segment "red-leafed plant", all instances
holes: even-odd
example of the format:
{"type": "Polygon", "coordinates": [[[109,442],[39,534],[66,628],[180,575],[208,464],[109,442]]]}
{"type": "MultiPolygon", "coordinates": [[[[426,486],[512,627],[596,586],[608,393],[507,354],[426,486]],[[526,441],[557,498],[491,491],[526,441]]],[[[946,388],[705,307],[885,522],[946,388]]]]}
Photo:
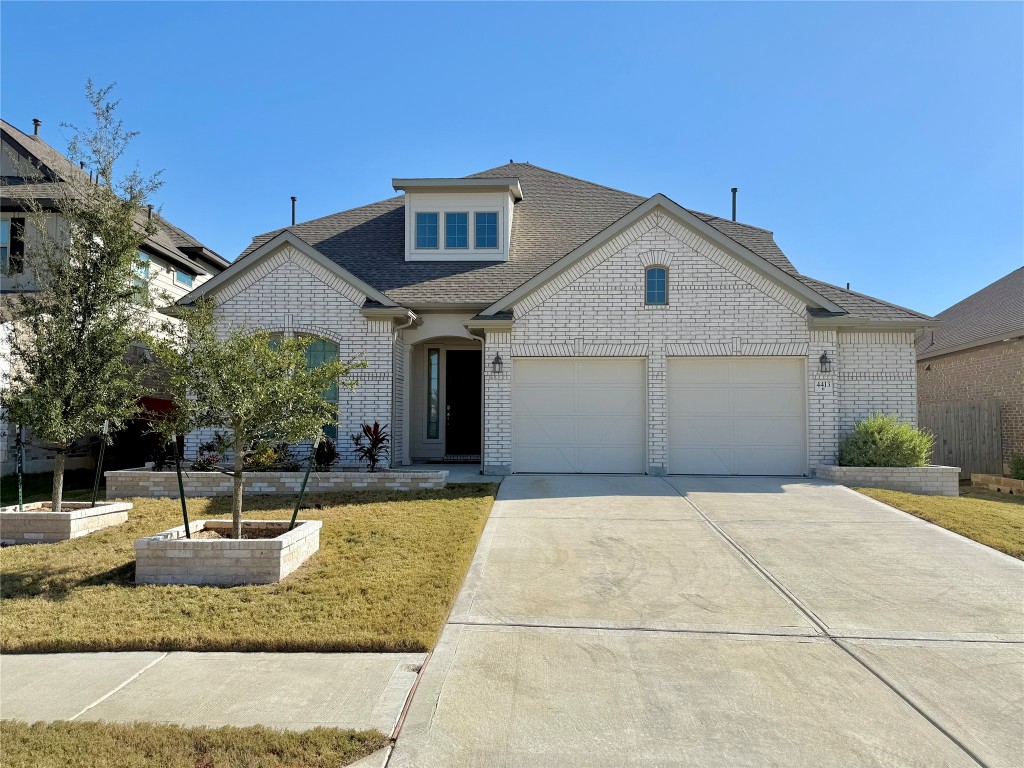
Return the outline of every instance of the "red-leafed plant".
{"type": "Polygon", "coordinates": [[[363,423],[362,431],[351,436],[355,446],[355,453],[357,457],[369,464],[369,471],[374,472],[382,459],[389,456],[388,444],[390,440],[390,434],[386,431],[388,425],[381,426],[376,420],[372,425],[363,423]]]}

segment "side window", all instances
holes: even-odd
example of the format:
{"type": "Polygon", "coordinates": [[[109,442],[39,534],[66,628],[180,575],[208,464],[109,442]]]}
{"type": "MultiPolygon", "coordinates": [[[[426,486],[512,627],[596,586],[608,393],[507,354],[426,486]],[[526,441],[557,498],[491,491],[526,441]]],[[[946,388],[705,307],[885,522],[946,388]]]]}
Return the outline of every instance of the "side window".
{"type": "Polygon", "coordinates": [[[667,298],[667,269],[664,267],[648,267],[645,272],[645,304],[650,305],[665,305],[668,303],[667,298]]]}
{"type": "Polygon", "coordinates": [[[3,274],[21,274],[24,269],[24,237],[25,221],[22,217],[0,220],[0,268],[3,274]]]}
{"type": "MultiPolygon", "coordinates": [[[[339,359],[339,348],[337,344],[321,337],[316,337],[306,348],[307,367],[313,368],[339,359]]],[[[324,400],[335,406],[335,412],[339,401],[339,387],[336,382],[323,393],[324,400]]],[[[336,424],[332,424],[324,426],[324,434],[337,444],[338,428],[336,424]]]]}
{"type": "Polygon", "coordinates": [[[188,288],[192,288],[194,277],[189,273],[181,269],[176,269],[174,279],[176,283],[188,288]]]}
{"type": "Polygon", "coordinates": [[[440,410],[440,378],[439,374],[440,364],[440,349],[432,348],[427,350],[427,439],[439,439],[440,410]]]}

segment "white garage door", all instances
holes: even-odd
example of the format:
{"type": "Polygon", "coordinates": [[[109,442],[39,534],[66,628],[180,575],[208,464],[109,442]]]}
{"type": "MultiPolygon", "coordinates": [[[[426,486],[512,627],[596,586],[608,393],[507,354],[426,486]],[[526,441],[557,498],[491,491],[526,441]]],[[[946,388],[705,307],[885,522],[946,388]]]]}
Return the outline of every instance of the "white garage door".
{"type": "Polygon", "coordinates": [[[638,359],[581,358],[516,358],[513,363],[513,472],[616,473],[642,473],[646,471],[646,393],[644,360],[638,359]]]}
{"type": "Polygon", "coordinates": [[[669,472],[675,474],[800,475],[808,472],[805,453],[806,419],[805,361],[798,358],[762,358],[695,357],[668,359],[668,412],[669,472]]]}

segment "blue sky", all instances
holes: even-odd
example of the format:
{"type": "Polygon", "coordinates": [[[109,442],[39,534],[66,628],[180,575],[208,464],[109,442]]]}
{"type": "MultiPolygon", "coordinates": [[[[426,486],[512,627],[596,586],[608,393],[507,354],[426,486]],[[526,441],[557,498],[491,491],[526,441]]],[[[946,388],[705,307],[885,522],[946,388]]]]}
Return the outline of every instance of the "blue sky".
{"type": "Polygon", "coordinates": [[[257,234],[289,223],[289,195],[299,196],[299,219],[313,218],[391,196],[394,176],[460,176],[516,159],[645,195],[662,192],[686,207],[729,216],[729,187],[739,186],[739,219],[771,230],[792,261],[806,274],[927,312],[939,311],[1024,263],[1024,5],[1019,3],[637,4],[44,3],[4,2],[0,11],[0,108],[5,119],[30,132],[32,117],[42,118],[44,138],[64,150],[68,134],[60,122],[86,123],[83,81],[117,82],[124,122],[141,132],[131,151],[145,170],[164,169],[165,186],[158,197],[166,216],[230,259],[257,234]]]}

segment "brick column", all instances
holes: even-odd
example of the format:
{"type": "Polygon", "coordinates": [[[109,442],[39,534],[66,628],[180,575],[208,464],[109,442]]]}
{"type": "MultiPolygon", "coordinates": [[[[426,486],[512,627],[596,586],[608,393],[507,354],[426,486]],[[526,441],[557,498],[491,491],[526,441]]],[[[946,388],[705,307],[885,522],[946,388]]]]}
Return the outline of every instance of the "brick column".
{"type": "Polygon", "coordinates": [[[486,354],[489,359],[485,360],[485,414],[486,422],[484,431],[483,468],[486,474],[510,474],[512,462],[512,375],[511,332],[486,333],[486,354]],[[500,355],[504,363],[502,374],[496,374],[492,371],[490,362],[495,354],[500,355]]]}

